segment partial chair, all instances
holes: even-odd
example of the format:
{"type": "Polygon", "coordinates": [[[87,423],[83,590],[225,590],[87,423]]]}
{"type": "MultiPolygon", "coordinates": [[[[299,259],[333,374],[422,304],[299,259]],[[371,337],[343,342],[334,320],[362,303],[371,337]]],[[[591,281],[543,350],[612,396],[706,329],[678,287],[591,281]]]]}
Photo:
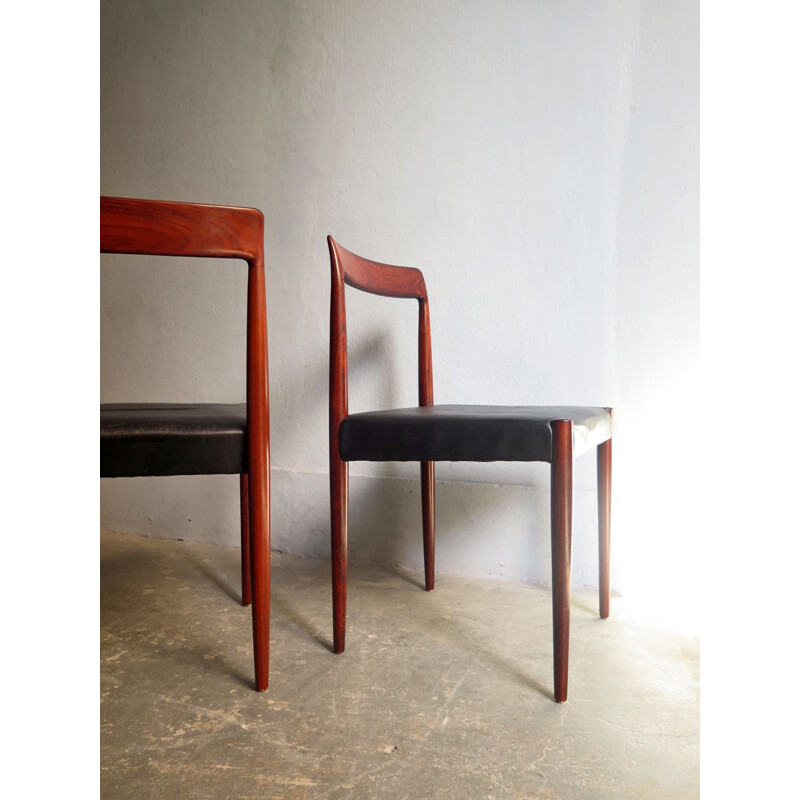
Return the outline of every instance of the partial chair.
{"type": "Polygon", "coordinates": [[[157,476],[203,474],[240,474],[242,565],[242,604],[252,606],[255,671],[255,689],[266,690],[269,676],[270,503],[268,378],[264,259],[264,222],[262,213],[256,209],[108,197],[100,197],[100,251],[104,253],[243,259],[248,267],[247,300],[247,403],[239,404],[114,403],[100,405],[101,477],[157,476]]]}
{"type": "Polygon", "coordinates": [[[492,406],[434,405],[428,296],[422,274],[418,269],[392,266],[367,260],[344,249],[328,236],[331,267],[331,303],[329,428],[334,651],[341,654],[345,647],[349,474],[349,461],[421,461],[423,542],[426,590],[434,588],[434,461],[538,461],[551,463],[551,526],[555,700],[561,703],[567,699],[572,521],[572,489],[573,457],[597,447],[598,484],[600,617],[609,616],[609,562],[612,412],[610,408],[562,406],[492,406]],[[413,298],[419,302],[419,407],[348,414],[348,393],[345,285],[373,294],[398,298],[413,298]]]}

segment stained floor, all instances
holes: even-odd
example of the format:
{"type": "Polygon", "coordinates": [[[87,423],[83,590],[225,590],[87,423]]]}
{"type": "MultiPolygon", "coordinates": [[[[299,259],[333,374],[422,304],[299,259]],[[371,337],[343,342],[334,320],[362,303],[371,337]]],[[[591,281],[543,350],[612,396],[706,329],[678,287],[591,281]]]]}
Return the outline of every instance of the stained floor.
{"type": "Polygon", "coordinates": [[[351,568],[346,653],[331,652],[329,563],[273,554],[270,690],[253,692],[250,610],[239,606],[239,551],[234,549],[103,533],[101,544],[101,786],[103,800],[163,798],[293,798],[486,799],[557,798],[699,798],[699,647],[697,641],[635,624],[624,614],[598,620],[595,595],[573,593],[569,701],[561,706],[553,701],[550,591],[510,581],[441,576],[433,593],[424,592],[419,574],[397,570],[351,568]]]}

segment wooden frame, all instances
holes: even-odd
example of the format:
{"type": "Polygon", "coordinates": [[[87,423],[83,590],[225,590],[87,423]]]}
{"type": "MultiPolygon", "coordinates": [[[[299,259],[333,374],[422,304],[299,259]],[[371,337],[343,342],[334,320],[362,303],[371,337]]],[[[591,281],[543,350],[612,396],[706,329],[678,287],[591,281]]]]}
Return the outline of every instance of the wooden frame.
{"type": "Polygon", "coordinates": [[[242,509],[242,595],[244,605],[252,603],[255,673],[255,688],[260,692],[268,687],[269,671],[270,505],[268,379],[267,335],[264,263],[264,217],[257,209],[108,197],[100,197],[100,252],[151,255],[243,259],[248,265],[247,301],[247,426],[248,459],[247,473],[239,478],[242,509]]]}

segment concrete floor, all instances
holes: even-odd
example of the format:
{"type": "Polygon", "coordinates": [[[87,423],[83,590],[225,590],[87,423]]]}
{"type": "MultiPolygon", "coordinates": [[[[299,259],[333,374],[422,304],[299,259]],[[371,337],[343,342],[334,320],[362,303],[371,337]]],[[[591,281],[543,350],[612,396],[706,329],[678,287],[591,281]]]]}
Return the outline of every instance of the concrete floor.
{"type": "Polygon", "coordinates": [[[595,595],[573,594],[569,699],[563,706],[553,702],[550,591],[513,582],[441,576],[433,593],[421,590],[421,575],[397,570],[350,568],[347,652],[336,657],[331,650],[329,563],[273,554],[271,658],[270,689],[264,693],[253,692],[250,610],[239,606],[239,550],[104,533],[101,542],[101,789],[104,800],[131,798],[329,798],[495,798],[699,798],[699,643],[624,621],[623,601],[612,602],[612,618],[598,620],[595,595]]]}

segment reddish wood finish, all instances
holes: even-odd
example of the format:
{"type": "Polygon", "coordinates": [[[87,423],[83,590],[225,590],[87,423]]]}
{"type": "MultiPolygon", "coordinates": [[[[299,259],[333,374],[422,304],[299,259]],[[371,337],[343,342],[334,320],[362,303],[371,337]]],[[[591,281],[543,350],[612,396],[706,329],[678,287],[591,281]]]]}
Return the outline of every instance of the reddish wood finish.
{"type": "MultiPolygon", "coordinates": [[[[611,504],[612,456],[612,437],[605,442],[599,445],[597,449],[598,506],[599,572],[599,612],[601,618],[608,618],[610,611],[610,526],[611,504]]],[[[607,409],[613,421],[613,409],[607,409]]]]}
{"type": "MultiPolygon", "coordinates": [[[[263,254],[257,263],[250,262],[248,286],[247,343],[248,469],[249,516],[253,594],[252,615],[255,661],[256,691],[268,689],[269,671],[270,559],[270,488],[267,339],[265,292],[263,254]]],[[[261,240],[263,244],[263,217],[261,240]]]]}
{"type": "MultiPolygon", "coordinates": [[[[423,544],[425,579],[426,591],[433,591],[435,576],[435,462],[421,462],[421,484],[423,527],[423,544]]],[[[430,322],[429,315],[429,305],[425,289],[424,280],[422,280],[422,295],[419,306],[419,353],[418,358],[419,406],[434,405],[430,322]]]]}
{"type": "MultiPolygon", "coordinates": [[[[349,503],[349,467],[340,459],[338,436],[340,423],[348,413],[348,393],[345,285],[374,294],[398,298],[413,298],[419,300],[419,405],[433,405],[431,340],[428,299],[423,275],[418,269],[388,265],[362,258],[343,248],[328,236],[331,265],[331,296],[329,434],[334,651],[340,654],[345,646],[348,517],[349,503]]],[[[434,583],[435,501],[435,470],[433,462],[421,462],[423,541],[427,590],[432,590],[434,583]]]]}
{"type": "Polygon", "coordinates": [[[249,606],[252,602],[252,569],[250,553],[249,507],[248,479],[247,474],[240,474],[240,511],[241,533],[241,560],[242,606],[249,606]]]}
{"type": "Polygon", "coordinates": [[[568,420],[556,420],[551,424],[553,432],[553,449],[551,465],[551,538],[553,623],[555,700],[562,703],[567,699],[570,613],[571,580],[572,508],[573,437],[572,422],[568,420]]]}
{"type": "Polygon", "coordinates": [[[348,554],[349,476],[348,464],[339,459],[331,464],[330,480],[331,490],[331,533],[332,569],[334,652],[341,653],[345,650],[346,628],[347,581],[348,554]]]}
{"type": "Polygon", "coordinates": [[[425,580],[425,589],[431,592],[434,588],[435,572],[435,462],[421,462],[421,483],[423,530],[423,545],[425,580]]]}
{"type": "Polygon", "coordinates": [[[348,413],[347,353],[345,300],[344,291],[344,271],[339,261],[337,249],[333,240],[329,235],[328,240],[332,269],[330,329],[329,416],[329,459],[331,522],[332,577],[333,634],[335,654],[343,652],[345,647],[347,586],[347,557],[349,490],[349,465],[340,459],[338,432],[341,421],[348,413]]]}
{"type": "Polygon", "coordinates": [[[339,264],[344,282],[348,285],[366,292],[383,296],[399,298],[414,298],[427,302],[427,295],[423,276],[420,270],[414,268],[394,266],[368,260],[352,253],[339,245],[329,235],[328,240],[332,256],[339,264]]]}
{"type": "Polygon", "coordinates": [[[123,198],[100,197],[100,252],[243,259],[248,265],[247,314],[247,392],[249,532],[252,570],[252,607],[256,690],[267,689],[269,672],[270,500],[267,336],[264,267],[264,222],[262,213],[254,209],[123,198]]]}
{"type": "Polygon", "coordinates": [[[112,197],[100,197],[101,226],[100,237],[100,252],[110,253],[243,259],[252,267],[258,263],[263,270],[263,215],[256,209],[112,197]]]}

